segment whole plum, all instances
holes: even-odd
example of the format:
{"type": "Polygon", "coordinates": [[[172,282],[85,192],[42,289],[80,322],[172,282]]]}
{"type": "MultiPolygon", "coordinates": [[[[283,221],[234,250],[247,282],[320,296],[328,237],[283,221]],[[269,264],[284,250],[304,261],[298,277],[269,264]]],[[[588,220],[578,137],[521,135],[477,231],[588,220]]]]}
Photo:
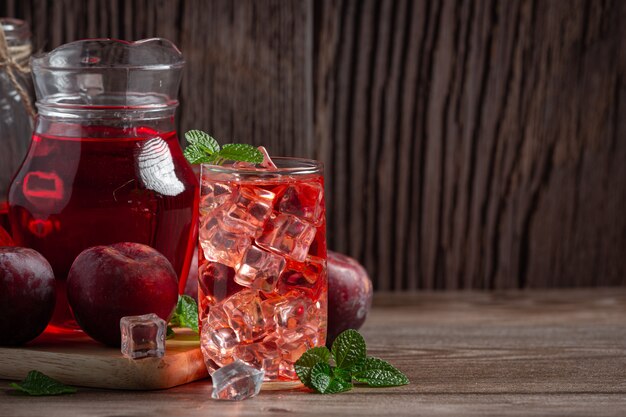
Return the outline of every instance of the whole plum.
{"type": "Polygon", "coordinates": [[[80,253],[71,266],[67,280],[67,292],[69,304],[80,327],[95,340],[111,346],[119,346],[121,341],[120,327],[120,319],[125,316],[140,315],[153,313],[168,322],[178,300],[178,283],[177,276],[170,262],[159,252],[148,246],[136,243],[125,242],[106,246],[98,246],[89,248],[80,253]]]}
{"type": "Polygon", "coordinates": [[[364,322],[371,307],[373,292],[373,287],[365,268],[354,259],[345,255],[334,252],[328,250],[328,330],[327,343],[331,344],[337,335],[347,329],[359,329],[364,322]]]}
{"type": "Polygon", "coordinates": [[[40,254],[32,249],[17,247],[0,247],[0,345],[20,345],[33,339],[43,332],[51,318],[55,304],[55,282],[53,270],[47,260],[40,254]]]}

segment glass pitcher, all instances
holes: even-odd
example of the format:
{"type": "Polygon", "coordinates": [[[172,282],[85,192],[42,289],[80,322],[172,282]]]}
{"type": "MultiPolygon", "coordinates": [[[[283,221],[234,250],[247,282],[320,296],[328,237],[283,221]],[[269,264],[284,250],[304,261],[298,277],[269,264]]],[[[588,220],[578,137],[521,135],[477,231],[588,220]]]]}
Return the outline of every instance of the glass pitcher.
{"type": "Polygon", "coordinates": [[[152,246],[168,258],[179,276],[179,287],[183,290],[194,248],[197,216],[198,182],[190,166],[184,158],[175,131],[175,112],[178,104],[177,95],[184,61],[179,50],[168,40],[155,38],[134,42],[106,39],[83,40],[64,45],[31,61],[37,99],[38,115],[30,149],[9,190],[9,220],[17,244],[35,249],[44,255],[52,265],[57,279],[57,304],[52,321],[51,331],[69,330],[76,326],[67,304],[65,280],[74,258],[87,247],[122,242],[136,242],[152,246]]]}

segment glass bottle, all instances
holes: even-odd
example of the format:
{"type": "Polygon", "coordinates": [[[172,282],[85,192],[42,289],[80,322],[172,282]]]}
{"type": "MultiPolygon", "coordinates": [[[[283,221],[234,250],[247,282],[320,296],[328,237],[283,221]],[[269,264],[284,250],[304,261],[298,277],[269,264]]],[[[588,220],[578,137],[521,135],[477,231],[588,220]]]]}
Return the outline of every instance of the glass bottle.
{"type": "Polygon", "coordinates": [[[26,155],[31,138],[33,115],[34,117],[32,79],[28,69],[28,62],[32,52],[31,36],[28,24],[21,20],[9,18],[0,18],[0,22],[4,35],[4,42],[0,33],[0,225],[8,229],[7,206],[7,196],[10,183],[13,176],[26,155]]]}
{"type": "Polygon", "coordinates": [[[198,183],[192,169],[183,156],[175,129],[175,112],[178,104],[177,95],[184,61],[179,50],[168,40],[155,38],[134,42],[105,39],[82,40],[64,45],[31,61],[37,99],[38,115],[29,152],[11,185],[9,196],[9,217],[16,244],[38,250],[50,261],[57,279],[57,307],[52,320],[53,330],[66,330],[76,326],[66,301],[65,280],[74,258],[87,247],[123,242],[136,242],[152,246],[168,258],[179,276],[180,289],[184,289],[193,251],[197,217],[198,183]]]}

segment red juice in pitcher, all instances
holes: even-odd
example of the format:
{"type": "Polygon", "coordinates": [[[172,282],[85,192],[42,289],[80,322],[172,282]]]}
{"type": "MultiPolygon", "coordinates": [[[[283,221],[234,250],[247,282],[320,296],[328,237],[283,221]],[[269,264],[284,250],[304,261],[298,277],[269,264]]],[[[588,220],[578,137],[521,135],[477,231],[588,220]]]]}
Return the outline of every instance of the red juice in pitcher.
{"type": "Polygon", "coordinates": [[[9,193],[9,222],[17,245],[33,248],[42,254],[52,265],[57,281],[57,301],[51,329],[61,331],[76,327],[67,303],[65,280],[75,257],[87,247],[124,242],[148,244],[166,256],[179,276],[179,288],[183,291],[195,244],[197,216],[198,183],[191,167],[184,158],[175,131],[176,96],[184,62],[181,54],[171,42],[161,39],[128,42],[106,39],[93,39],[70,43],[31,60],[39,111],[30,149],[11,185],[9,193]]]}
{"type": "Polygon", "coordinates": [[[183,289],[193,250],[192,238],[195,226],[192,221],[197,204],[196,179],[190,167],[184,159],[175,132],[159,133],[149,128],[123,129],[87,127],[81,129],[85,137],[66,137],[55,135],[33,135],[33,144],[22,169],[13,182],[10,193],[11,211],[10,215],[15,239],[19,245],[32,248],[43,254],[50,262],[57,278],[57,308],[52,322],[63,327],[73,319],[67,308],[64,280],[75,257],[87,247],[127,241],[148,244],[168,257],[181,280],[180,284],[183,289]]]}

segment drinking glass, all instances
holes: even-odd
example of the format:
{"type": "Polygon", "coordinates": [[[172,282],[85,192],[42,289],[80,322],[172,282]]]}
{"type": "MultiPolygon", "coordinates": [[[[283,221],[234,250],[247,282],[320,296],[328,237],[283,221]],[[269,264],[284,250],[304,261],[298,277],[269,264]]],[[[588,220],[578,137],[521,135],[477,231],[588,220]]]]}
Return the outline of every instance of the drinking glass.
{"type": "Polygon", "coordinates": [[[264,370],[266,381],[297,381],[294,364],[308,348],[325,345],[327,317],[327,256],[323,169],[321,162],[295,158],[274,158],[276,169],[259,169],[250,167],[201,165],[199,219],[199,315],[202,327],[201,345],[207,368],[213,370],[238,360],[264,370]]]}

